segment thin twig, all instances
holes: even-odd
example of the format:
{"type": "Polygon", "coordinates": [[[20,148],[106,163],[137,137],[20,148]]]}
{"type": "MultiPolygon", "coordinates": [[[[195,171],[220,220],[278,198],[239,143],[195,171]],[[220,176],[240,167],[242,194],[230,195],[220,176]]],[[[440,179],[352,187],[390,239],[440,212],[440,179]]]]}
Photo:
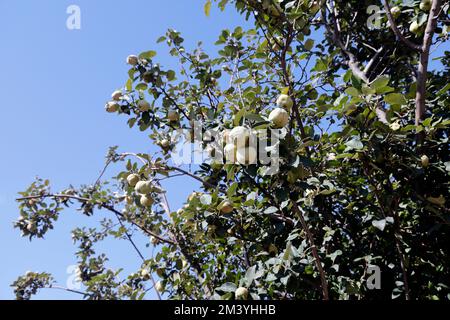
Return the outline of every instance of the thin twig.
{"type": "MultiPolygon", "coordinates": [[[[56,199],[73,199],[85,203],[92,202],[92,199],[72,195],[60,194],[42,194],[44,195],[29,196],[15,199],[17,201],[21,201],[33,199],[53,198],[56,199]]],[[[178,245],[175,241],[168,239],[164,238],[150,230],[132,221],[130,221],[133,225],[137,227],[149,235],[154,237],[160,241],[169,244],[174,245],[178,245]]],[[[116,210],[113,206],[99,201],[95,201],[94,204],[104,209],[106,209],[114,213],[119,215],[121,217],[125,217],[120,211],[116,210]]]]}
{"type": "Polygon", "coordinates": [[[326,274],[322,266],[321,260],[315,243],[314,237],[304,217],[304,213],[302,209],[298,207],[298,205],[294,202],[296,201],[292,201],[292,207],[294,211],[299,218],[303,228],[306,234],[314,259],[317,269],[320,275],[323,300],[329,300],[328,283],[326,274]]]}
{"type": "MultiPolygon", "coordinates": [[[[145,258],[141,252],[132,238],[132,236],[127,232],[129,231],[125,231],[125,234],[128,240],[131,244],[136,252],[142,260],[144,263],[146,259],[145,258]]],[[[152,274],[150,273],[149,272],[150,279],[152,283],[153,287],[154,290],[159,300],[162,300],[161,296],[158,290],[156,290],[156,283],[152,274]]],[[[127,229],[122,221],[120,216],[117,214],[115,214],[121,226],[126,230],[128,230],[127,229]]]]}

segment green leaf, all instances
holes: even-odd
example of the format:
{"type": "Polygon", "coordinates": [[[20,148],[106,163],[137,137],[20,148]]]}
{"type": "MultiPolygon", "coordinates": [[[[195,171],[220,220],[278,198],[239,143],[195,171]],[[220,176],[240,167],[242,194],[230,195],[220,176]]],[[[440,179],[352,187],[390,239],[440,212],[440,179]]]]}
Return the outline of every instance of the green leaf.
{"type": "Polygon", "coordinates": [[[377,91],[377,92],[381,89],[387,86],[389,82],[390,79],[389,76],[385,75],[381,75],[383,76],[380,76],[372,82],[371,87],[377,91]]]}
{"type": "Polygon", "coordinates": [[[359,92],[356,88],[352,87],[350,87],[345,90],[345,93],[353,97],[355,97],[359,96],[359,92]]]}
{"type": "Polygon", "coordinates": [[[147,89],[148,87],[149,86],[145,83],[138,83],[140,84],[136,85],[135,89],[139,91],[143,91],[147,89]]]}
{"type": "Polygon", "coordinates": [[[386,103],[390,104],[391,105],[405,105],[407,104],[407,100],[406,99],[402,94],[398,93],[393,93],[386,95],[384,99],[386,103]]]}
{"type": "Polygon", "coordinates": [[[210,16],[211,4],[211,0],[209,0],[205,3],[204,8],[205,15],[209,17],[210,16]]]}
{"type": "Polygon", "coordinates": [[[344,74],[343,78],[344,82],[349,82],[351,80],[352,72],[350,69],[344,74]]]}
{"type": "Polygon", "coordinates": [[[346,151],[355,150],[359,150],[363,149],[363,145],[359,137],[358,136],[354,136],[353,139],[345,143],[345,145],[348,147],[344,150],[346,151]]]}
{"type": "Polygon", "coordinates": [[[307,39],[305,43],[304,44],[305,49],[308,51],[309,51],[313,48],[314,44],[314,40],[312,39],[307,39]]]}
{"type": "Polygon", "coordinates": [[[333,103],[334,106],[342,108],[340,107],[342,107],[346,104],[349,99],[349,97],[343,94],[341,94],[333,103]]]}
{"type": "Polygon", "coordinates": [[[246,115],[245,113],[245,118],[252,121],[257,122],[265,122],[265,120],[261,115],[257,114],[255,114],[247,113],[246,115]]]}
{"type": "Polygon", "coordinates": [[[129,127],[132,128],[135,124],[137,120],[136,118],[130,118],[127,123],[128,123],[129,127]]]}
{"type": "Polygon", "coordinates": [[[253,266],[247,269],[245,276],[246,282],[248,287],[250,287],[256,276],[256,266],[253,266]]]}
{"type": "Polygon", "coordinates": [[[450,172],[450,161],[448,161],[444,163],[446,171],[450,172]]]}
{"type": "Polygon", "coordinates": [[[166,40],[166,37],[164,36],[160,36],[162,37],[158,38],[157,43],[160,43],[166,40]]]}
{"type": "Polygon", "coordinates": [[[200,202],[204,205],[210,205],[212,202],[212,196],[208,194],[202,194],[202,196],[200,198],[200,202]]]}
{"type": "Polygon", "coordinates": [[[130,79],[134,79],[134,74],[137,72],[136,69],[133,68],[129,70],[128,73],[130,79]]]}
{"type": "Polygon", "coordinates": [[[141,53],[138,58],[145,59],[149,60],[156,56],[156,51],[153,51],[149,50],[151,51],[146,51],[141,53]]]}
{"type": "Polygon", "coordinates": [[[235,171],[236,167],[237,166],[233,165],[229,164],[231,165],[226,165],[227,179],[227,180],[232,181],[230,180],[234,180],[235,171]]]}
{"type": "Polygon", "coordinates": [[[401,131],[412,131],[416,129],[416,126],[412,124],[402,127],[401,131]]]}
{"type": "Polygon", "coordinates": [[[383,231],[385,228],[386,224],[386,220],[384,219],[380,220],[376,220],[372,221],[372,224],[373,226],[381,231],[383,231]]]}
{"type": "Polygon", "coordinates": [[[376,90],[375,89],[370,87],[366,85],[363,85],[361,89],[363,94],[367,95],[371,94],[375,94],[376,92],[376,90]]]}
{"type": "Polygon", "coordinates": [[[290,260],[291,254],[292,253],[291,249],[292,247],[292,243],[290,242],[288,242],[283,256],[282,259],[286,261],[289,260],[290,260]]]}
{"type": "Polygon", "coordinates": [[[393,88],[389,86],[384,86],[386,87],[380,88],[377,90],[376,89],[376,93],[381,94],[389,93],[394,91],[394,88],[393,88]]]}
{"type": "Polygon", "coordinates": [[[288,94],[289,92],[290,87],[289,89],[289,87],[285,87],[281,89],[280,92],[282,94],[288,94]]]}
{"type": "Polygon", "coordinates": [[[221,287],[216,288],[217,291],[230,292],[235,292],[237,288],[237,287],[234,283],[228,282],[220,286],[221,287]]]}
{"type": "Polygon", "coordinates": [[[266,214],[272,214],[278,212],[278,208],[272,206],[268,208],[263,212],[266,214]]]}
{"type": "Polygon", "coordinates": [[[316,62],[316,64],[314,68],[312,69],[315,71],[319,72],[327,70],[327,65],[322,59],[318,59],[316,62]]]}
{"type": "Polygon", "coordinates": [[[234,126],[239,126],[240,122],[242,118],[245,114],[246,112],[245,108],[243,108],[235,115],[234,120],[233,122],[234,126]]]}
{"type": "Polygon", "coordinates": [[[171,81],[175,80],[176,76],[175,72],[173,70],[169,70],[167,73],[167,78],[170,82],[171,81]]]}
{"type": "Polygon", "coordinates": [[[127,91],[131,91],[132,89],[133,82],[132,79],[128,79],[126,83],[125,87],[127,91]]]}
{"type": "Polygon", "coordinates": [[[443,95],[443,94],[448,92],[450,89],[450,83],[447,83],[444,87],[437,92],[437,95],[443,95]]]}
{"type": "Polygon", "coordinates": [[[239,185],[236,181],[235,183],[234,183],[228,188],[227,193],[228,198],[232,198],[234,196],[239,185]]]}
{"type": "Polygon", "coordinates": [[[431,121],[434,119],[431,117],[430,117],[426,119],[422,122],[423,127],[424,126],[425,127],[429,127],[431,125],[431,121]]]}

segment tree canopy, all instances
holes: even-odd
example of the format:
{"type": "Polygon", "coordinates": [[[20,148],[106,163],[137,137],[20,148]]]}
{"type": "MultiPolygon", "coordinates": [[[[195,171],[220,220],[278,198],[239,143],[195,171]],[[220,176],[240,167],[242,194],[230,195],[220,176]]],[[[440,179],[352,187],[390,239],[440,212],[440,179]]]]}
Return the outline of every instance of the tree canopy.
{"type": "MultiPolygon", "coordinates": [[[[92,216],[100,209],[112,214],[96,228],[76,228],[71,234],[78,247],[77,260],[84,291],[79,292],[85,299],[143,299],[152,287],[160,297],[172,299],[450,299],[450,216],[448,200],[450,163],[448,134],[450,101],[449,2],[440,0],[405,1],[269,0],[207,0],[204,9],[207,16],[213,6],[237,10],[253,27],[222,31],[216,42],[217,52],[205,52],[202,47],[186,48],[181,32],[170,30],[156,41],[166,43],[171,56],[179,62],[179,70],[170,70],[157,63],[157,53],[151,50],[127,57],[129,79],[106,105],[106,111],[123,117],[131,128],[137,128],[162,149],[156,154],[122,151],[116,146],[109,150],[104,171],[113,163],[123,163],[113,182],[103,180],[103,173],[95,183],[53,192],[49,180],[39,179],[19,195],[20,219],[14,223],[24,237],[41,238],[51,229],[65,207],[79,206],[83,215],[92,216]],[[197,133],[218,132],[214,137],[204,134],[198,145],[212,155],[225,146],[219,160],[237,157],[233,163],[218,161],[198,163],[192,171],[171,162],[177,145],[174,136],[181,128],[194,143],[197,133]],[[108,268],[107,256],[96,251],[96,244],[108,237],[129,241],[142,259],[142,268],[129,275],[108,268]],[[282,130],[277,145],[277,171],[270,175],[259,161],[252,161],[258,155],[246,140],[241,146],[228,136],[258,132],[256,140],[263,140],[264,134],[275,128],[282,130]],[[202,188],[188,197],[183,208],[171,208],[161,181],[179,175],[200,183],[202,188]],[[132,237],[137,231],[148,237],[148,245],[156,247],[155,256],[149,257],[141,252],[132,237]],[[367,283],[374,266],[381,274],[381,288],[371,288],[367,283]],[[444,54],[435,55],[438,46],[444,54]]],[[[18,277],[13,286],[18,299],[30,299],[39,289],[56,285],[50,273],[31,273],[18,277]]]]}

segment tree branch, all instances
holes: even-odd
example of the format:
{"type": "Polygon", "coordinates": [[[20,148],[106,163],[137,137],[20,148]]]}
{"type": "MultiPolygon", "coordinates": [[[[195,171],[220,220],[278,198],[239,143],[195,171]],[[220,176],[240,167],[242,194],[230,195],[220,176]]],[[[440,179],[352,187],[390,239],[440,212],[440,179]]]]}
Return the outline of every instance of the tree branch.
{"type": "Polygon", "coordinates": [[[332,16],[332,21],[333,29],[330,28],[327,22],[326,17],[326,5],[322,9],[321,14],[327,30],[331,35],[331,38],[334,44],[341,49],[342,53],[347,57],[347,64],[352,71],[355,76],[359,78],[366,83],[370,83],[366,75],[359,67],[358,62],[355,56],[347,47],[342,41],[340,37],[340,27],[337,18],[335,10],[332,8],[329,9],[332,16]]]}
{"type": "MultiPolygon", "coordinates": [[[[186,259],[187,261],[194,269],[199,281],[203,286],[205,293],[206,297],[212,296],[212,291],[206,283],[205,285],[205,281],[202,275],[202,269],[200,264],[195,261],[194,257],[187,251],[183,243],[185,242],[185,238],[184,234],[180,232],[181,238],[182,239],[178,239],[176,234],[174,232],[173,237],[177,239],[177,244],[182,254],[186,259]]],[[[169,205],[168,200],[164,192],[161,196],[162,206],[168,218],[172,220],[172,226],[176,226],[171,218],[171,211],[169,205]]]]}
{"type": "Polygon", "coordinates": [[[437,18],[438,18],[441,6],[441,0],[433,0],[431,9],[429,15],[423,41],[417,75],[417,85],[415,103],[416,107],[415,112],[415,124],[419,125],[425,115],[426,107],[425,103],[427,74],[430,51],[432,40],[437,23],[437,18]]]}
{"type": "Polygon", "coordinates": [[[377,50],[376,51],[374,55],[371,59],[367,64],[363,71],[363,72],[365,75],[369,74],[369,72],[373,65],[375,61],[376,61],[383,50],[385,48],[382,46],[377,50]]]}
{"type": "MultiPolygon", "coordinates": [[[[400,260],[400,267],[402,271],[402,274],[405,291],[405,299],[410,301],[410,294],[409,285],[408,274],[406,266],[406,260],[401,247],[400,240],[401,236],[401,232],[397,213],[389,206],[384,206],[376,184],[373,180],[371,176],[368,168],[367,163],[364,163],[364,167],[363,171],[367,178],[369,183],[373,187],[375,198],[378,203],[378,205],[384,217],[390,216],[394,218],[395,227],[394,236],[396,245],[396,249],[400,260]]],[[[387,192],[391,193],[389,189],[387,192]]]]}
{"type": "Polygon", "coordinates": [[[311,248],[312,253],[315,260],[316,267],[320,275],[323,300],[329,300],[328,284],[327,279],[326,273],[323,269],[320,257],[318,253],[313,234],[309,229],[308,225],[304,217],[303,210],[299,208],[295,201],[292,201],[292,206],[294,211],[299,218],[306,235],[311,248]]]}
{"type": "Polygon", "coordinates": [[[64,287],[56,285],[51,285],[42,289],[52,289],[61,290],[69,292],[74,293],[85,296],[92,296],[91,294],[77,290],[71,289],[64,287]]]}
{"type": "MultiPolygon", "coordinates": [[[[139,256],[144,263],[146,259],[145,258],[137,246],[132,238],[132,236],[127,232],[129,231],[125,231],[125,234],[128,240],[131,244],[136,252],[139,256]]],[[[154,291],[156,294],[158,298],[158,300],[162,300],[161,296],[158,290],[156,290],[156,281],[155,281],[153,276],[152,273],[149,273],[150,279],[152,283],[154,291]]],[[[125,226],[121,219],[121,218],[117,213],[116,216],[121,226],[126,230],[125,226]]]]}
{"type": "Polygon", "coordinates": [[[388,2],[388,0],[383,0],[383,3],[390,26],[393,31],[398,39],[408,46],[410,48],[414,50],[419,52],[423,50],[421,46],[412,42],[405,37],[400,31],[397,26],[393,17],[391,13],[391,8],[388,2]]]}
{"type": "MultiPolygon", "coordinates": [[[[56,199],[73,199],[83,203],[92,202],[92,199],[72,195],[60,194],[42,194],[44,195],[29,196],[16,199],[16,201],[21,201],[33,199],[53,198],[56,199]]],[[[164,238],[150,230],[132,221],[130,221],[131,224],[137,227],[149,235],[154,237],[160,241],[169,244],[173,245],[177,245],[176,241],[164,238]]],[[[113,206],[99,201],[95,201],[94,204],[102,208],[110,211],[118,215],[124,219],[124,215],[120,211],[116,210],[113,206]]]]}

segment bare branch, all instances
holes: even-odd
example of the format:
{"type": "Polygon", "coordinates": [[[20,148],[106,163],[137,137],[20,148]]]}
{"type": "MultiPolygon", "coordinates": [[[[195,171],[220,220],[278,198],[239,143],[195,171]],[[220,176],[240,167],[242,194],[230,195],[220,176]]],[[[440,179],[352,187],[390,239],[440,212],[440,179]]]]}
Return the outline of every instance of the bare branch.
{"type": "Polygon", "coordinates": [[[368,62],[364,70],[363,71],[364,74],[367,75],[372,67],[375,61],[376,61],[383,50],[384,48],[382,45],[375,53],[371,60],[368,62]]]}

